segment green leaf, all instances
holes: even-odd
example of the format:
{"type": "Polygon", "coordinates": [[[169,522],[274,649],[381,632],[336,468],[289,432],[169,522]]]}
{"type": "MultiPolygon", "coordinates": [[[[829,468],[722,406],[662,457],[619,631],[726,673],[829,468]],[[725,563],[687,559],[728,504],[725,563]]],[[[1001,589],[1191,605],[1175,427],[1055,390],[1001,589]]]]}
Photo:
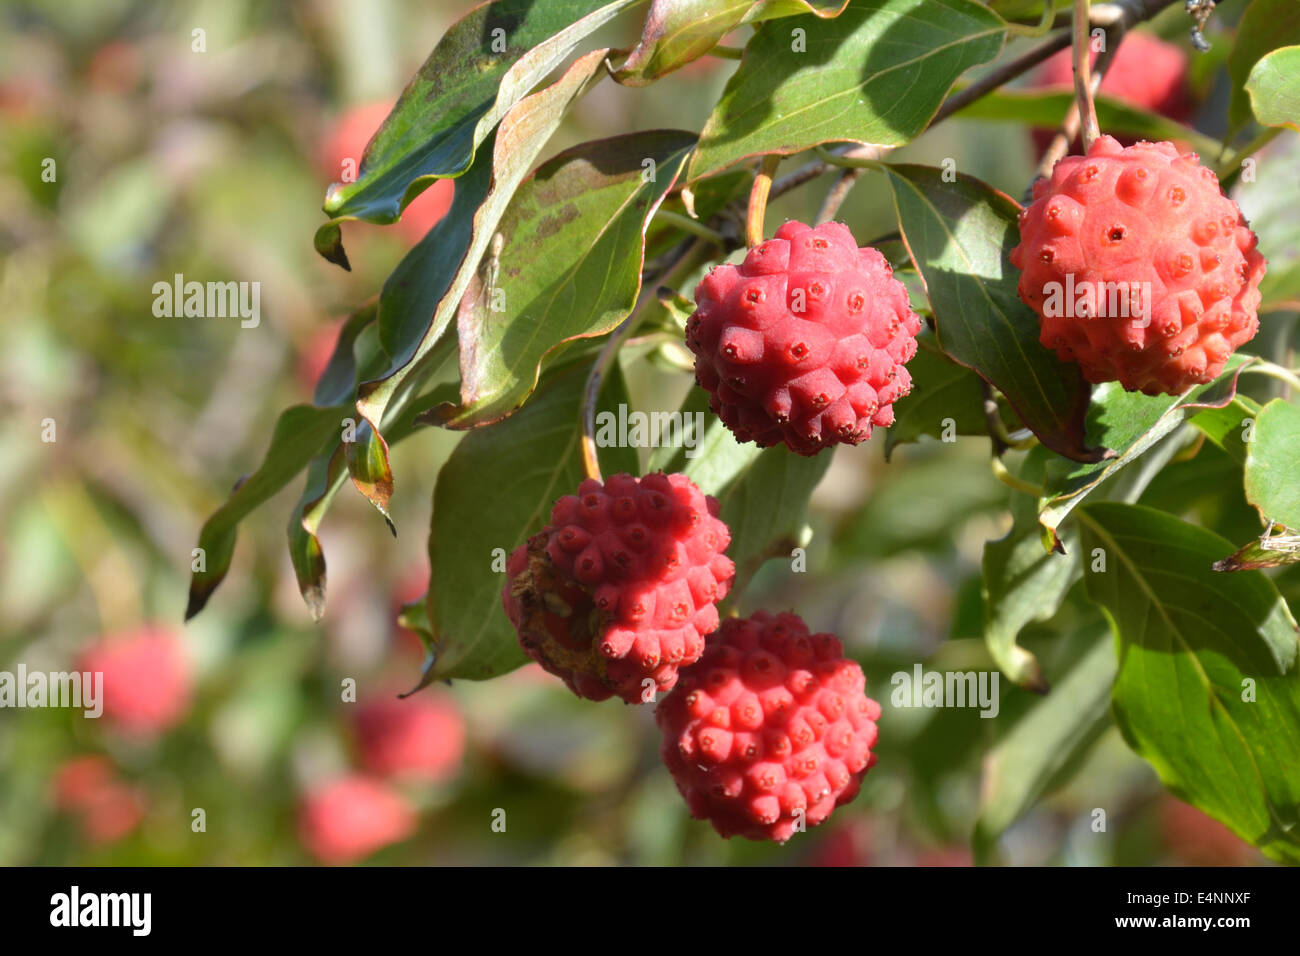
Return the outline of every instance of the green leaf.
{"type": "Polygon", "coordinates": [[[918,339],[917,354],[906,366],[912,381],[912,391],[894,403],[895,422],[885,432],[884,458],[888,461],[894,448],[901,443],[917,442],[923,434],[941,440],[950,430],[953,435],[978,436],[988,434],[988,426],[983,411],[983,396],[979,377],[971,370],[954,362],[943,353],[932,334],[924,329],[918,339]]]}
{"type": "Polygon", "coordinates": [[[544,360],[563,342],[609,333],[632,310],[640,290],[645,228],[662,198],[672,186],[696,137],[679,131],[648,131],[582,144],[548,161],[520,187],[497,228],[505,240],[486,278],[481,270],[461,304],[457,318],[461,381],[461,404],[440,417],[445,427],[469,428],[502,418],[519,405],[534,388],[544,360]]]}
{"type": "Polygon", "coordinates": [[[1228,403],[1220,407],[1207,409],[1194,414],[1189,420],[1190,424],[1202,431],[1210,441],[1226,452],[1240,464],[1244,465],[1248,450],[1248,443],[1245,439],[1250,434],[1261,409],[1260,404],[1247,396],[1238,394],[1228,403]]]}
{"type": "Polygon", "coordinates": [[[350,412],[349,405],[331,406],[295,405],[285,410],[277,420],[268,449],[260,466],[252,475],[240,480],[227,501],[207,519],[200,532],[198,546],[203,552],[203,570],[193,571],[185,617],[188,621],[200,612],[228,572],[235,546],[239,522],[281,489],[314,458],[331,439],[336,439],[342,429],[342,421],[350,412]]]}
{"type": "MultiPolygon", "coordinates": [[[[348,475],[345,443],[339,442],[330,450],[314,458],[309,465],[306,486],[291,515],[288,527],[288,546],[299,588],[314,621],[322,619],[325,606],[326,562],[318,536],[320,525],[334,497],[348,475]]],[[[435,388],[412,404],[387,428],[389,438],[394,445],[407,437],[416,429],[418,416],[428,408],[443,403],[455,394],[455,386],[443,385],[435,388]]]]}
{"type": "Polygon", "coordinates": [[[340,487],[346,474],[343,449],[339,446],[331,452],[317,456],[309,465],[306,486],[291,516],[287,530],[290,556],[299,588],[313,621],[320,621],[324,614],[326,594],[326,561],[318,536],[319,528],[325,512],[340,487]]]}
{"type": "Polygon", "coordinates": [[[851,567],[909,552],[924,551],[947,554],[955,550],[959,529],[976,514],[998,514],[1005,509],[1008,490],[991,472],[987,448],[968,445],[922,446],[907,456],[905,468],[890,467],[874,481],[869,498],[862,506],[835,530],[834,559],[838,565],[851,567]]]}
{"type": "Polygon", "coordinates": [[[436,363],[440,350],[451,347],[445,332],[487,249],[511,197],[571,105],[602,70],[607,50],[598,50],[578,59],[556,83],[520,101],[506,116],[493,138],[490,162],[477,162],[458,183],[450,212],[404,259],[387,281],[379,299],[379,338],[391,360],[383,372],[358,387],[356,410],[382,435],[384,418],[402,413],[403,406],[415,396],[420,374],[436,363]]]}
{"type": "Polygon", "coordinates": [[[578,44],[635,0],[545,0],[501,0],[478,6],[449,29],[405,91],[366,148],[355,182],[333,184],[326,196],[324,210],[332,219],[317,230],[315,248],[330,261],[348,267],[341,243],[340,223],[354,218],[379,223],[395,222],[404,208],[436,178],[459,176],[469,168],[479,145],[515,104],[572,54],[578,44]]]}
{"type": "Polygon", "coordinates": [[[827,452],[809,457],[793,453],[783,446],[775,446],[761,451],[744,471],[719,494],[721,520],[730,528],[732,537],[726,553],[736,565],[735,597],[743,594],[753,576],[766,560],[777,557],[789,558],[793,549],[806,543],[800,539],[810,496],[830,466],[833,453],[827,452]]]}
{"type": "Polygon", "coordinates": [[[1300,5],[1291,0],[1253,0],[1242,15],[1232,47],[1227,58],[1227,66],[1231,84],[1231,97],[1228,110],[1229,130],[1240,130],[1252,117],[1252,106],[1245,86],[1256,63],[1269,52],[1280,47],[1300,43],[1300,5]]]}
{"type": "MultiPolygon", "coordinates": [[[[432,662],[425,672],[425,681],[450,678],[487,679],[504,673],[526,662],[499,597],[505,580],[497,548],[507,555],[546,525],[554,500],[575,490],[583,478],[579,452],[581,404],[589,362],[577,362],[551,372],[533,397],[518,413],[493,426],[467,432],[441,470],[435,487],[429,548],[431,575],[428,596],[432,662]]],[[[636,451],[629,448],[608,448],[601,460],[605,473],[637,473],[636,451]]],[[[616,369],[607,381],[601,408],[614,408],[629,401],[616,369]]]]}
{"type": "Polygon", "coordinates": [[[687,175],[691,181],[760,153],[792,154],[826,142],[846,141],[887,146],[903,145],[924,130],[955,81],[965,70],[998,56],[1007,26],[988,9],[970,0],[852,0],[842,14],[834,20],[803,19],[798,22],[807,38],[794,37],[787,21],[763,23],[746,47],[744,56],[702,132],[687,175]]]}
{"type": "Polygon", "coordinates": [[[1223,373],[1211,383],[1195,387],[1178,396],[1149,396],[1136,392],[1126,392],[1114,381],[1097,386],[1087,418],[1089,439],[1116,451],[1116,456],[1108,460],[1089,464],[1060,462],[1049,468],[1039,522],[1054,535],[1070,511],[1100,485],[1155,446],[1198,410],[1225,407],[1234,399],[1240,368],[1250,357],[1235,354],[1229,361],[1223,373]]]}
{"type": "Polygon", "coordinates": [[[348,472],[356,488],[365,496],[384,518],[391,532],[396,536],[396,528],[389,513],[389,502],[393,493],[394,479],[388,457],[388,443],[371,427],[369,422],[364,420],[355,427],[353,437],[343,442],[348,472]]]}
{"type": "Polygon", "coordinates": [[[885,166],[904,240],[924,283],[934,314],[939,344],[952,359],[970,368],[1000,390],[1025,425],[1048,447],[1062,455],[1081,461],[1097,461],[1104,452],[1084,445],[1084,419],[1090,390],[1076,365],[1064,363],[1039,343],[1039,318],[1020,301],[1016,289],[1018,274],[1006,255],[1017,239],[1017,203],[970,176],[944,183],[941,171],[926,166],[885,166]]]}
{"type": "Polygon", "coordinates": [[[1062,783],[1062,774],[1077,763],[1111,722],[1110,696],[1117,669],[1112,640],[1103,632],[1093,640],[1090,648],[1046,696],[1021,718],[987,755],[983,765],[979,815],[975,826],[974,841],[978,857],[987,855],[996,839],[1029,809],[1043,794],[1062,783]]]}
{"type": "Polygon", "coordinates": [[[738,569],[732,597],[739,596],[762,564],[771,557],[786,555],[800,543],[799,534],[804,525],[808,500],[829,467],[833,453],[826,452],[810,457],[800,456],[779,445],[763,449],[752,443],[739,443],[722,422],[708,411],[708,394],[698,387],[691,389],[679,410],[685,421],[693,420],[698,413],[706,423],[694,449],[657,449],[651,454],[648,471],[684,472],[704,493],[718,498],[721,517],[733,534],[727,553],[738,569]]]}
{"type": "Polygon", "coordinates": [[[643,86],[705,55],[729,33],[744,23],[808,13],[824,18],[836,17],[843,12],[848,0],[705,0],[654,0],[637,46],[614,76],[618,82],[631,86],[643,86]]]}
{"type": "Polygon", "coordinates": [[[1077,511],[1086,551],[1105,553],[1104,565],[1091,559],[1085,578],[1089,597],[1103,608],[1118,638],[1119,668],[1113,694],[1115,717],[1129,746],[1152,765],[1175,795],[1221,821],[1275,860],[1300,862],[1300,692],[1296,622],[1274,585],[1261,573],[1215,574],[1210,565],[1232,545],[1218,536],[1159,511],[1141,506],[1102,503],[1089,505],[1077,511]]]}
{"type": "Polygon", "coordinates": [[[1245,467],[1245,488],[1247,498],[1266,519],[1293,529],[1300,529],[1300,434],[1300,408],[1280,399],[1275,399],[1264,406],[1256,421],[1254,441],[1249,443],[1245,467]]]}
{"type": "Polygon", "coordinates": [[[1253,67],[1246,85],[1254,115],[1261,124],[1275,127],[1284,126],[1300,131],[1300,44],[1276,50],[1263,58],[1253,67]]]}
{"type": "MultiPolygon", "coordinates": [[[[985,95],[952,115],[964,119],[1009,122],[1047,129],[1056,129],[1073,101],[1073,94],[1067,91],[1033,90],[1008,90],[1002,89],[985,95]]],[[[1110,134],[1126,134],[1154,141],[1183,140],[1204,157],[1216,157],[1221,150],[1220,142],[1176,121],[1102,94],[1094,98],[1100,127],[1110,134]]]]}
{"type": "MultiPolygon", "coordinates": [[[[985,614],[984,635],[990,654],[1003,673],[1017,685],[1041,693],[1047,692],[1048,686],[1036,656],[1016,643],[1020,633],[1031,622],[1047,620],[1053,616],[1080,572],[1079,556],[1074,546],[1045,551],[1037,518],[1037,500],[1025,494],[1013,494],[1011,505],[1013,525],[1005,537],[985,543],[982,566],[982,590],[985,614]]],[[[1041,445],[1032,449],[1021,464],[1018,477],[1032,484],[1042,484],[1051,454],[1041,445]]]]}

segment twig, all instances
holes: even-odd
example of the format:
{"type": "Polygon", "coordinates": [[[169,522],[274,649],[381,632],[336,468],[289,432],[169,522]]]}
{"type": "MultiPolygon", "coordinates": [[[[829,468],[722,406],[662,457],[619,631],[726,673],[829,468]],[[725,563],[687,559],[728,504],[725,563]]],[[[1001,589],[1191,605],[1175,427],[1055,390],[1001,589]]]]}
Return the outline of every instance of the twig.
{"type": "Polygon", "coordinates": [[[995,456],[990,459],[993,473],[998,480],[1012,489],[1037,498],[1041,497],[1044,491],[1043,487],[1031,484],[1011,474],[1000,457],[995,456]]]}
{"type": "Polygon", "coordinates": [[[1262,359],[1258,359],[1242,367],[1241,372],[1251,372],[1264,375],[1275,379],[1292,388],[1300,389],[1300,378],[1294,372],[1274,363],[1262,359]]]}
{"type": "Polygon", "coordinates": [[[1082,139],[1084,153],[1088,152],[1100,134],[1096,113],[1090,73],[1091,45],[1089,27],[1089,12],[1090,0],[1075,0],[1073,24],[1073,60],[1075,95],[1082,122],[1082,139]]]}
{"type": "MultiPolygon", "coordinates": [[[[1060,128],[1045,152],[1036,171],[1034,181],[1050,177],[1053,167],[1068,153],[1071,142],[1080,135],[1081,115],[1077,98],[1071,102],[1060,128]]],[[[1096,64],[1092,65],[1089,78],[1090,88],[1094,94],[1099,88],[1125,34],[1122,26],[1116,26],[1113,32],[1108,32],[1106,48],[1099,56],[1096,64]]],[[[1032,182],[1026,192],[1026,198],[1032,195],[1032,182]]]]}
{"type": "Polygon", "coordinates": [[[654,218],[664,223],[723,247],[727,244],[722,234],[710,228],[702,222],[684,215],[666,209],[660,208],[655,214],[654,218]]]}
{"type": "Polygon", "coordinates": [[[953,94],[942,104],[929,125],[934,125],[969,105],[995,89],[1027,72],[1070,45],[1072,35],[1067,31],[1061,31],[1021,56],[991,71],[983,77],[953,94]]]}
{"type": "Polygon", "coordinates": [[[746,246],[752,248],[762,243],[764,234],[764,218],[775,171],[779,164],[781,157],[775,153],[764,156],[756,175],[749,197],[746,221],[746,246]]]}
{"type": "Polygon", "coordinates": [[[1005,439],[1005,428],[1002,422],[996,398],[992,386],[981,378],[980,383],[982,394],[982,408],[992,446],[992,454],[995,459],[999,459],[1010,446],[1010,442],[1005,439]]]}
{"type": "Polygon", "coordinates": [[[850,168],[843,171],[832,186],[817,213],[813,225],[820,225],[832,220],[858,180],[866,170],[859,168],[850,168]]]}

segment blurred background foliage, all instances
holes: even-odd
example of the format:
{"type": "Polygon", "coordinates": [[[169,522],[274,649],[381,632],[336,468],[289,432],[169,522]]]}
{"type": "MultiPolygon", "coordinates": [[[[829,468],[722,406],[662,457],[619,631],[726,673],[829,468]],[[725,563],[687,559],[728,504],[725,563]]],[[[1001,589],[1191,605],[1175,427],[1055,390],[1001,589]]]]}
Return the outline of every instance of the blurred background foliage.
{"type": "MultiPolygon", "coordinates": [[[[344,224],[353,272],[327,265],[311,248],[323,196],[343,157],[354,156],[464,3],[453,0],[344,0],[68,3],[54,0],[0,6],[0,386],[4,455],[0,462],[0,670],[57,670],[147,636],[180,651],[175,667],[119,677],[166,699],[140,726],[59,709],[0,711],[0,864],[268,864],[365,861],[394,864],[969,864],[984,755],[1037,698],[1003,680],[1000,717],[984,721],[975,710],[887,710],[877,764],[858,799],[821,828],[783,848],[722,839],[688,816],[659,760],[651,710],[579,701],[534,666],[489,683],[438,686],[396,706],[394,692],[415,684],[422,656],[417,639],[393,624],[396,608],[424,591],[431,485],[460,435],[427,428],[394,449],[396,540],[365,500],[345,489],[322,528],[330,575],[327,616],[315,627],[298,594],[283,538],[297,483],[244,526],[229,579],[203,615],[181,627],[196,529],[262,455],[277,409],[309,398],[342,316],[368,297],[445,206],[447,189],[431,188],[395,227],[344,224]],[[261,282],[262,321],[155,317],[154,282],[186,279],[261,282]],[[357,702],[341,701],[344,680],[356,680],[357,702]],[[44,420],[55,422],[56,441],[41,441],[44,420]],[[491,828],[496,809],[506,811],[506,832],[491,828]]],[[[885,702],[896,670],[994,669],[983,645],[979,571],[983,543],[1009,528],[1008,491],[989,474],[985,440],[901,446],[886,465],[880,441],[840,450],[812,502],[808,574],[774,561],[759,574],[739,610],[796,608],[814,628],[836,631],[867,672],[869,694],[885,702]]],[[[1224,829],[1164,793],[1151,770],[1108,729],[1071,782],[1038,805],[1001,840],[1002,859],[1017,864],[1247,863],[1261,858],[1224,829]],[[1091,830],[1094,807],[1108,808],[1106,833],[1091,830]]],[[[700,129],[735,62],[705,58],[645,91],[602,81],[574,110],[546,152],[640,128],[700,129]]],[[[938,164],[943,158],[1017,196],[1035,165],[1028,130],[1003,124],[951,121],[899,152],[900,161],[938,164]]],[[[1097,633],[1083,602],[1071,602],[1024,640],[1052,675],[1097,633]]],[[[690,382],[682,373],[641,363],[627,370],[635,408],[674,409],[690,382]]],[[[888,191],[866,179],[841,213],[864,243],[894,229],[888,191]]],[[[1222,115],[1226,93],[1213,79],[1229,44],[1220,42],[1192,76],[1206,116],[1222,115]]],[[[768,221],[814,215],[827,180],[777,200],[768,221]]],[[[598,42],[628,48],[639,24],[621,17],[598,42]]]]}

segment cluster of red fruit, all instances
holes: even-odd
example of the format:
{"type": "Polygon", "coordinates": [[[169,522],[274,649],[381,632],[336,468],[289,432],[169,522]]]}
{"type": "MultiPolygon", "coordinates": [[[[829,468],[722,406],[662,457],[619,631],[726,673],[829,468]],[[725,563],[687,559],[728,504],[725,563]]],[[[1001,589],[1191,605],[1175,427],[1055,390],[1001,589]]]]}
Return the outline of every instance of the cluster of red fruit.
{"type": "MultiPolygon", "coordinates": [[[[710,820],[720,834],[784,841],[805,825],[815,825],[855,795],[873,760],[880,706],[865,696],[864,676],[831,634],[812,634],[793,613],[720,621],[716,604],[727,596],[735,572],[724,552],[731,538],[716,505],[682,474],[589,480],[554,504],[550,524],[511,554],[501,599],[526,653],[584,698],[648,702],[667,691],[655,714],[663,735],[662,757],[695,817],[710,820]]],[[[1019,297],[1040,315],[1040,340],[1094,383],[1118,380],[1125,389],[1176,394],[1219,375],[1232,351],[1255,335],[1263,264],[1254,235],[1211,171],[1169,143],[1122,145],[1102,136],[1085,155],[1061,160],[1020,215],[1021,238],[1009,257],[1020,270],[1019,297]],[[1102,290],[1090,297],[1062,302],[1061,290],[1102,290]]],[[[838,443],[857,445],[893,422],[893,404],[912,387],[905,365],[914,355],[921,322],[881,253],[858,245],[845,225],[785,223],[772,239],[751,249],[741,264],[715,267],[698,286],[686,333],[698,384],[709,393],[711,408],[738,439],[812,455],[838,443]]]]}
{"type": "MultiPolygon", "coordinates": [[[[649,703],[665,692],[656,709],[664,761],[695,817],[709,820],[721,835],[784,841],[855,797],[874,756],[880,707],[865,694],[865,676],[831,633],[812,634],[798,615],[762,613],[720,621],[717,605],[731,590],[735,566],[725,554],[731,532],[718,516],[719,504],[681,474],[587,480],[553,506],[550,523],[511,555],[502,602],[526,653],[585,699],[649,703]]],[[[698,309],[687,325],[687,342],[697,356],[697,381],[710,392],[712,408],[739,438],[766,446],[781,443],[806,456],[838,443],[858,444],[892,421],[892,403],[911,387],[904,363],[914,356],[920,321],[880,252],[858,248],[847,228],[837,222],[813,228],[792,222],[749,252],[742,265],[716,267],[696,289],[698,309]]]]}

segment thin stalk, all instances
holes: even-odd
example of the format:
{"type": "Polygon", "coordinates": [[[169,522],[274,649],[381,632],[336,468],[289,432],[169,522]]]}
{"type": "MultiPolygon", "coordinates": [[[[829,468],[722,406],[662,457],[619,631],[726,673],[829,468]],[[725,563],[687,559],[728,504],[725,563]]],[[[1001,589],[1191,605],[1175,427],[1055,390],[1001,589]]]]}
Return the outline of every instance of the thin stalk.
{"type": "Polygon", "coordinates": [[[762,243],[764,234],[764,220],[774,175],[781,159],[779,155],[769,154],[764,157],[756,174],[749,198],[746,220],[746,246],[752,248],[762,243]]]}
{"type": "Polygon", "coordinates": [[[710,228],[700,221],[672,211],[661,208],[655,214],[654,218],[664,223],[720,246],[725,247],[726,241],[722,234],[710,228]]]}
{"type": "Polygon", "coordinates": [[[1075,0],[1073,23],[1073,60],[1075,93],[1082,124],[1082,138],[1084,153],[1088,152],[1100,134],[1096,113],[1090,74],[1090,53],[1089,10],[1090,0],[1075,0]]]}

